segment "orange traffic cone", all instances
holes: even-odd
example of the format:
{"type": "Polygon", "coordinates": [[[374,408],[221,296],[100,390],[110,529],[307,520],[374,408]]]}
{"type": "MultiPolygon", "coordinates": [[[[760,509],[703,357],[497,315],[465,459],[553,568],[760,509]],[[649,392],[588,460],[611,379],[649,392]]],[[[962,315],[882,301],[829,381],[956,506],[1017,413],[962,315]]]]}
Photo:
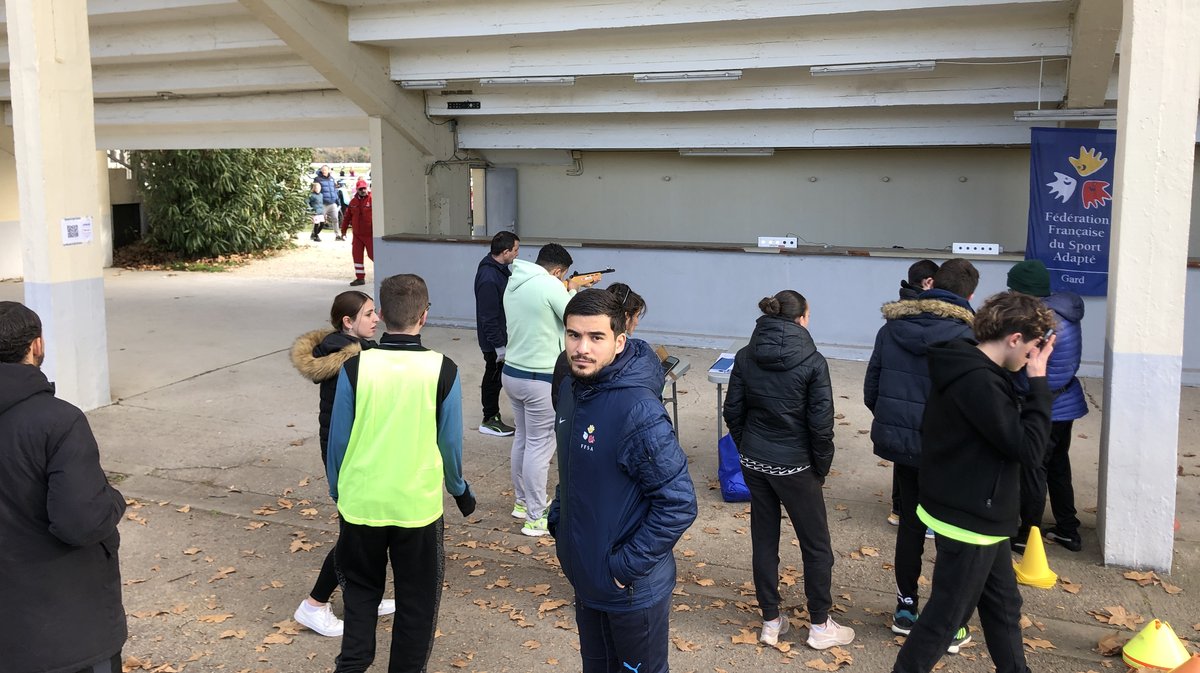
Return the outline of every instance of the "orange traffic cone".
{"type": "Polygon", "coordinates": [[[1188,651],[1167,622],[1155,619],[1124,646],[1122,650],[1122,657],[1126,664],[1133,668],[1143,668],[1164,671],[1170,671],[1187,663],[1190,656],[1188,651]]]}
{"type": "Polygon", "coordinates": [[[1044,589],[1052,588],[1057,580],[1057,575],[1048,567],[1040,530],[1036,527],[1031,527],[1024,554],[1020,563],[1014,563],[1014,567],[1016,578],[1019,583],[1044,589]]]}
{"type": "Polygon", "coordinates": [[[1183,664],[1172,670],[1171,673],[1200,673],[1200,654],[1194,655],[1183,664]]]}

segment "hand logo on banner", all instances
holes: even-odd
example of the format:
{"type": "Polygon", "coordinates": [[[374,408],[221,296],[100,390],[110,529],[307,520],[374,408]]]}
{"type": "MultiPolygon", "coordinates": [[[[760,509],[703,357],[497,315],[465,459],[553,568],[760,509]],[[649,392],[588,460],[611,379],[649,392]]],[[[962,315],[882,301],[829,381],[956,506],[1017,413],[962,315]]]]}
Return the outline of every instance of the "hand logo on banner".
{"type": "Polygon", "coordinates": [[[1096,208],[1100,208],[1113,198],[1108,191],[1109,183],[1104,181],[1094,180],[1089,180],[1084,183],[1082,193],[1082,200],[1085,209],[1096,208]]]}
{"type": "Polygon", "coordinates": [[[1060,199],[1062,203],[1067,203],[1074,193],[1077,186],[1077,181],[1073,178],[1062,173],[1054,172],[1057,181],[1047,184],[1050,189],[1050,193],[1055,197],[1060,199]]]}
{"type": "MultiPolygon", "coordinates": [[[[1068,156],[1068,160],[1080,177],[1086,177],[1102,169],[1108,162],[1097,149],[1080,146],[1078,158],[1068,156]]],[[[1084,209],[1100,208],[1113,198],[1108,190],[1110,182],[1098,180],[1084,181],[1081,196],[1084,209]]],[[[1074,196],[1078,183],[1076,178],[1054,171],[1055,181],[1047,184],[1051,195],[1065,204],[1074,196]]]]}
{"type": "Polygon", "coordinates": [[[1102,158],[1102,154],[1093,149],[1088,149],[1080,145],[1080,153],[1078,158],[1072,157],[1068,159],[1077,172],[1081,177],[1085,177],[1096,172],[1105,166],[1109,160],[1102,158]]]}

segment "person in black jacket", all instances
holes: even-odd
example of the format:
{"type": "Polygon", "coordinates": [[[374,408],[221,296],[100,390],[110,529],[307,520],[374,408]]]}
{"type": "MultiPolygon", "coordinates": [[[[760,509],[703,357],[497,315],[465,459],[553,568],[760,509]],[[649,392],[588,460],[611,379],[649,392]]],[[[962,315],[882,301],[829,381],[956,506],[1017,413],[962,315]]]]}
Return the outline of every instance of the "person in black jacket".
{"type": "Polygon", "coordinates": [[[932,670],[956,635],[955,631],[978,608],[989,653],[997,673],[1027,673],[1020,623],[1021,601],[1007,542],[1019,519],[1020,470],[1040,463],[1050,433],[1051,399],[1045,371],[1057,337],[1043,338],[1055,324],[1054,313],[1033,296],[1009,291],[990,298],[975,316],[974,339],[959,339],[928,349],[932,388],[924,411],[918,516],[937,533],[937,550],[930,601],[899,652],[893,673],[926,673],[932,670]],[[1009,372],[1027,370],[1029,390],[1023,401],[1016,390],[1009,372]]]}
{"type": "Polygon", "coordinates": [[[54,387],[40,369],[46,351],[38,314],[18,302],[0,302],[0,456],[0,580],[5,588],[7,601],[16,611],[0,630],[1,668],[8,673],[66,673],[121,672],[120,652],[128,635],[122,601],[117,528],[126,508],[124,497],[108,483],[100,464],[97,444],[82,410],[54,396],[54,387]]]}
{"type": "MultiPolygon", "coordinates": [[[[892,632],[908,635],[919,614],[918,582],[927,530],[916,515],[921,443],[920,429],[924,406],[930,387],[926,356],[930,344],[970,336],[973,313],[969,300],[977,287],[979,276],[977,269],[966,259],[952,259],[944,263],[935,274],[933,288],[922,293],[917,300],[888,303],[882,309],[886,321],[877,334],[864,383],[864,402],[874,415],[870,434],[875,454],[894,463],[894,480],[899,487],[901,507],[894,562],[897,591],[897,602],[892,621],[892,632]]],[[[964,628],[952,648],[953,653],[970,638],[964,628]]]]}
{"type": "MultiPolygon", "coordinates": [[[[922,259],[910,265],[907,275],[907,279],[902,279],[899,294],[899,300],[917,300],[922,292],[933,289],[933,277],[939,268],[936,263],[928,259],[922,259]]],[[[893,469],[892,500],[892,507],[886,521],[891,525],[898,526],[900,522],[901,503],[899,493],[900,487],[898,474],[893,469]]]]}
{"type": "Polygon", "coordinates": [[[483,434],[505,437],[515,434],[515,428],[504,423],[500,415],[499,396],[502,386],[502,372],[507,342],[507,326],[503,303],[503,296],[511,273],[509,266],[519,255],[520,240],[512,231],[501,231],[494,235],[491,241],[489,254],[479,262],[474,284],[477,338],[486,364],[481,385],[481,397],[483,420],[477,430],[483,434]]]}
{"type": "MultiPolygon", "coordinates": [[[[376,345],[372,340],[379,320],[372,297],[360,291],[350,290],[335,296],[330,313],[331,329],[315,330],[300,336],[294,343],[291,350],[292,363],[302,376],[320,385],[318,422],[322,466],[326,463],[331,416],[338,375],[344,363],[362,351],[376,345]]],[[[333,614],[329,601],[338,584],[336,565],[336,545],[327,554],[310,594],[296,609],[294,617],[297,622],[324,636],[337,637],[343,635],[344,623],[333,614]]],[[[380,615],[394,612],[394,600],[387,599],[380,605],[380,615]]]]}
{"type": "Polygon", "coordinates": [[[831,575],[834,561],[822,488],[834,456],[834,410],[830,376],[825,358],[818,352],[807,328],[810,316],[806,299],[796,291],[786,290],[758,302],[763,314],[758,320],[749,344],[737,352],[722,413],[740,453],[745,480],[751,495],[752,566],[757,598],[764,619],[760,641],[774,646],[790,627],[786,615],[779,614],[779,546],[782,504],[794,525],[802,553],[805,591],[812,626],[806,643],[820,650],[853,642],[854,630],[836,623],[828,614],[832,606],[831,575]]]}

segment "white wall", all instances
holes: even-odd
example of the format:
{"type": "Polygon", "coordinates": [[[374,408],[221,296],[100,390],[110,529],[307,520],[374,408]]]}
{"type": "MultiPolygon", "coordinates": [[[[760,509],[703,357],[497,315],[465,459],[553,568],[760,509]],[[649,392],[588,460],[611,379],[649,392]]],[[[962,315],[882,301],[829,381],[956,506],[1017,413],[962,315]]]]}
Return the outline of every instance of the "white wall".
{"type": "MultiPolygon", "coordinates": [[[[601,285],[614,281],[626,282],[647,299],[649,310],[639,327],[640,336],[666,344],[724,348],[749,336],[758,315],[757,301],[782,289],[796,289],[809,299],[813,313],[810,329],[827,357],[866,360],[881,322],[880,305],[897,298],[899,285],[914,257],[851,257],[586,247],[570,249],[577,270],[612,267],[618,271],[601,285]]],[[[434,322],[466,326],[474,326],[473,277],[477,263],[487,252],[486,240],[475,243],[431,242],[397,242],[376,240],[376,278],[399,273],[417,273],[428,282],[434,322]]],[[[1184,383],[1200,386],[1200,269],[1189,269],[1184,362],[1184,383]]],[[[1086,298],[1086,315],[1083,321],[1084,376],[1101,376],[1105,339],[1106,299],[1086,298]]],[[[1014,260],[976,261],[982,278],[973,303],[978,307],[990,295],[1005,289],[1006,275],[1014,260]]],[[[533,261],[540,245],[530,240],[523,244],[521,258],[533,261]]]]}
{"type": "MultiPolygon", "coordinates": [[[[680,157],[677,152],[583,152],[583,175],[566,176],[567,165],[553,165],[544,152],[489,152],[494,163],[518,168],[518,234],[529,237],[574,240],[634,240],[753,243],[759,235],[794,234],[810,241],[838,246],[893,247],[941,249],[955,242],[999,242],[1006,250],[1021,251],[1026,245],[1029,148],[911,149],[815,150],[780,151],[769,157],[680,157]]],[[[1197,180],[1190,256],[1200,256],[1200,184],[1197,180]]]]}

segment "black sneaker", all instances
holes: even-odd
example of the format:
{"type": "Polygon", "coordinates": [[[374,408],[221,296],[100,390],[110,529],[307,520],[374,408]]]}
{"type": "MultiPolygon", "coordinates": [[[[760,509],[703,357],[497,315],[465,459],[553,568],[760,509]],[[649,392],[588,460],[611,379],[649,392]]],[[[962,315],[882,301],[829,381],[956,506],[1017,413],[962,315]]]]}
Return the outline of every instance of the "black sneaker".
{"type": "Polygon", "coordinates": [[[1010,539],[1010,544],[1012,552],[1018,554],[1023,555],[1026,549],[1026,541],[1019,541],[1015,538],[1010,539]]]}
{"type": "Polygon", "coordinates": [[[1059,545],[1072,552],[1079,552],[1082,548],[1082,544],[1081,537],[1077,534],[1069,535],[1064,533],[1056,527],[1052,527],[1044,532],[1043,537],[1047,540],[1051,541],[1059,545]]]}
{"type": "Polygon", "coordinates": [[[899,635],[908,636],[915,625],[919,615],[914,611],[907,608],[898,608],[894,613],[891,628],[892,632],[899,635]]]}
{"type": "Polygon", "coordinates": [[[353,287],[361,286],[365,284],[365,280],[361,278],[357,278],[348,284],[353,287]]]}
{"type": "Polygon", "coordinates": [[[486,420],[477,428],[480,433],[494,436],[505,437],[512,436],[515,432],[515,428],[507,425],[502,421],[498,414],[486,420]]]}
{"type": "Polygon", "coordinates": [[[951,643],[948,647],[948,653],[953,654],[958,654],[962,648],[964,646],[971,642],[972,638],[967,628],[962,626],[956,633],[951,643]]]}

